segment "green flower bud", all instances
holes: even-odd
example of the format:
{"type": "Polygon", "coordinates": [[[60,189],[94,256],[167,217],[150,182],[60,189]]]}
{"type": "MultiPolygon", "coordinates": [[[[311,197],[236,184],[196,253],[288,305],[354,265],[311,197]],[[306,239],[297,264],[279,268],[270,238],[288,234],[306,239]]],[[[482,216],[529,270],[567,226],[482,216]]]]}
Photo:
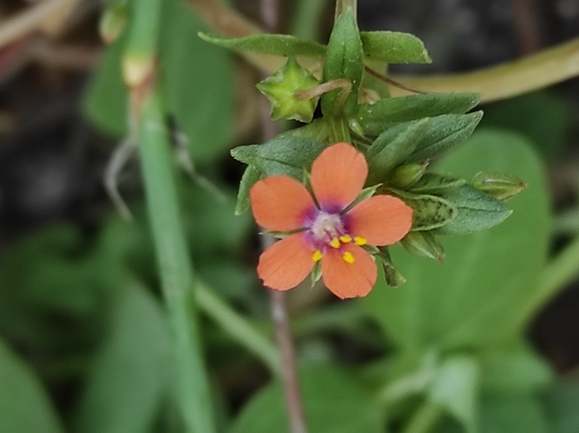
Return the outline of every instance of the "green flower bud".
{"type": "Polygon", "coordinates": [[[402,246],[410,253],[417,256],[429,258],[442,263],[444,258],[444,251],[442,246],[433,234],[428,232],[409,232],[401,241],[402,246]]]}
{"type": "Polygon", "coordinates": [[[472,178],[472,186],[480,191],[485,193],[501,201],[506,201],[510,199],[527,187],[525,183],[517,177],[508,173],[492,172],[479,172],[472,178]]]}
{"type": "Polygon", "coordinates": [[[258,90],[267,97],[272,106],[271,115],[272,120],[291,119],[306,123],[312,122],[314,112],[320,96],[315,96],[308,99],[296,99],[296,93],[309,89],[318,85],[320,83],[305,68],[301,67],[295,58],[289,57],[285,65],[279,70],[269,77],[257,84],[258,90]]]}
{"type": "Polygon", "coordinates": [[[405,283],[407,280],[393,264],[388,250],[387,248],[381,248],[375,256],[378,260],[382,267],[384,271],[385,279],[387,283],[390,287],[397,287],[405,283]]]}
{"type": "Polygon", "coordinates": [[[390,177],[388,183],[393,186],[399,188],[409,188],[422,178],[428,166],[428,162],[417,164],[408,164],[397,167],[391,172],[390,177]]]}

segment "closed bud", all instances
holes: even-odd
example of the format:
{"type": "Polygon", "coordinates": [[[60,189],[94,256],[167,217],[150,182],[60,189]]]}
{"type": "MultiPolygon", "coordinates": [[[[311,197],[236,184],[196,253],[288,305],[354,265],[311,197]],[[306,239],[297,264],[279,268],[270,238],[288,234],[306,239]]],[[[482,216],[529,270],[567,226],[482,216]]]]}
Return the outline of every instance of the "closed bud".
{"type": "Polygon", "coordinates": [[[444,258],[444,251],[442,246],[432,233],[419,231],[417,232],[409,232],[401,241],[402,246],[410,253],[417,256],[429,258],[442,263],[444,258]]]}
{"type": "Polygon", "coordinates": [[[391,172],[388,184],[398,188],[408,188],[415,184],[419,180],[420,180],[426,171],[428,166],[428,162],[424,162],[419,164],[408,164],[397,167],[391,172]]]}
{"type": "Polygon", "coordinates": [[[479,172],[472,178],[472,186],[477,189],[501,201],[506,201],[510,199],[527,187],[525,183],[517,177],[508,173],[494,172],[479,172]]]}
{"type": "Polygon", "coordinates": [[[320,83],[309,72],[309,71],[299,65],[295,58],[290,57],[284,66],[279,70],[269,77],[257,84],[257,89],[269,99],[272,108],[271,115],[272,120],[289,119],[296,120],[301,122],[308,123],[312,121],[319,97],[315,96],[309,99],[296,98],[296,94],[316,86],[320,83]]]}
{"type": "Polygon", "coordinates": [[[126,26],[128,15],[126,4],[107,8],[102,15],[99,25],[99,32],[102,39],[105,43],[109,44],[115,41],[122,32],[126,26]]]}
{"type": "Polygon", "coordinates": [[[381,264],[384,271],[385,279],[387,283],[390,287],[397,287],[403,284],[408,280],[404,277],[401,273],[393,264],[389,253],[387,248],[381,248],[375,257],[378,259],[381,264]]]}

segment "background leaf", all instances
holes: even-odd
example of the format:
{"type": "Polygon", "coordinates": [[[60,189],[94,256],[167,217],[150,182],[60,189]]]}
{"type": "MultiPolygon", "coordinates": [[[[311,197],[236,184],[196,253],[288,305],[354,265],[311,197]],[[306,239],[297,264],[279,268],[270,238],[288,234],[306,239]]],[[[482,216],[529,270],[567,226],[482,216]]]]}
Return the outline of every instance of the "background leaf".
{"type": "MultiPolygon", "coordinates": [[[[345,370],[334,367],[327,366],[308,370],[302,372],[300,381],[309,431],[313,433],[383,433],[382,416],[378,408],[373,402],[373,391],[363,387],[352,374],[345,370]]],[[[284,396],[281,383],[274,382],[258,393],[244,408],[229,433],[280,433],[289,432],[284,396]]]]}
{"type": "Polygon", "coordinates": [[[517,135],[488,131],[477,134],[438,166],[436,170],[468,178],[481,169],[495,169],[514,173],[529,184],[529,188],[510,202],[515,213],[505,222],[489,230],[471,235],[443,239],[447,262],[443,265],[424,259],[398,254],[399,250],[393,249],[395,263],[407,278],[407,284],[395,290],[389,289],[381,280],[370,295],[362,301],[399,347],[414,352],[433,345],[448,347],[470,347],[496,343],[499,338],[508,338],[512,310],[531,294],[546,258],[549,229],[549,216],[547,196],[542,168],[537,157],[524,140],[517,135]]]}
{"type": "Polygon", "coordinates": [[[4,341],[0,340],[0,432],[5,433],[21,433],[25,432],[44,433],[64,433],[46,392],[32,369],[12,351],[4,341]]]}
{"type": "Polygon", "coordinates": [[[141,287],[132,282],[119,297],[113,312],[110,332],[94,362],[80,406],[75,430],[84,433],[142,433],[149,432],[154,422],[158,417],[161,404],[167,396],[171,377],[170,337],[165,319],[157,302],[141,287]]]}

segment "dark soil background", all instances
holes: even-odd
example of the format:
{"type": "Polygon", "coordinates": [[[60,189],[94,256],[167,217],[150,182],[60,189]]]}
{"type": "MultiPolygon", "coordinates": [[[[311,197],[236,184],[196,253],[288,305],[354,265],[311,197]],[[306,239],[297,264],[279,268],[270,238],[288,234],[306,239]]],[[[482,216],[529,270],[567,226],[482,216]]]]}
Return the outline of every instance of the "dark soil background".
{"type": "MultiPolygon", "coordinates": [[[[36,229],[57,221],[73,221],[89,233],[97,229],[104,216],[114,210],[102,186],[103,172],[116,140],[102,135],[84,119],[79,107],[93,69],[98,63],[102,48],[96,32],[99,9],[99,3],[90,1],[62,37],[50,42],[43,37],[31,37],[0,50],[0,251],[36,229]]],[[[471,70],[507,61],[579,36],[579,0],[359,0],[359,24],[364,30],[387,29],[414,33],[424,41],[434,61],[433,65],[393,67],[395,73],[436,73],[471,70]]],[[[535,345],[559,371],[570,372],[579,365],[579,284],[573,284],[539,316],[529,332],[535,345]]],[[[579,184],[579,148],[579,129],[575,127],[561,151],[550,160],[548,167],[553,186],[554,207],[558,210],[573,205],[576,199],[571,191],[579,184]]],[[[579,80],[575,79],[555,87],[552,91],[569,102],[577,121],[579,94],[579,80]]],[[[129,197],[140,193],[137,170],[130,171],[123,183],[123,194],[129,197]]],[[[9,15],[28,5],[25,1],[3,0],[0,5],[0,17],[9,15]]],[[[257,1],[238,1],[243,10],[255,9],[257,1]]],[[[561,238],[553,248],[563,245],[567,239],[561,238]]]]}

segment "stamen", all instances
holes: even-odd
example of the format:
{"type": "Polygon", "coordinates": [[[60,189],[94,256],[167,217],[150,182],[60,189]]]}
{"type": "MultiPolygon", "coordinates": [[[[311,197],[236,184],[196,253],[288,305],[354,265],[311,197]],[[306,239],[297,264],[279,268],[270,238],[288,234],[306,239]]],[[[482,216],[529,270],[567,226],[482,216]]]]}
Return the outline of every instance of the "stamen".
{"type": "Polygon", "coordinates": [[[354,243],[359,246],[362,246],[367,244],[367,240],[365,238],[358,236],[357,235],[354,239],[354,243]]]}
{"type": "Polygon", "coordinates": [[[339,238],[342,243],[348,243],[352,242],[352,240],[351,236],[346,234],[347,235],[343,235],[339,238]]]}
{"type": "Polygon", "coordinates": [[[315,250],[312,256],[313,263],[314,262],[319,262],[323,257],[323,255],[321,251],[317,250],[315,250]]]}
{"type": "Polygon", "coordinates": [[[355,263],[355,258],[353,254],[351,252],[347,251],[348,252],[343,253],[342,257],[345,262],[349,264],[351,264],[355,263]]]}
{"type": "Polygon", "coordinates": [[[329,244],[332,248],[337,249],[340,247],[340,240],[337,238],[333,238],[329,243],[329,244]]]}

